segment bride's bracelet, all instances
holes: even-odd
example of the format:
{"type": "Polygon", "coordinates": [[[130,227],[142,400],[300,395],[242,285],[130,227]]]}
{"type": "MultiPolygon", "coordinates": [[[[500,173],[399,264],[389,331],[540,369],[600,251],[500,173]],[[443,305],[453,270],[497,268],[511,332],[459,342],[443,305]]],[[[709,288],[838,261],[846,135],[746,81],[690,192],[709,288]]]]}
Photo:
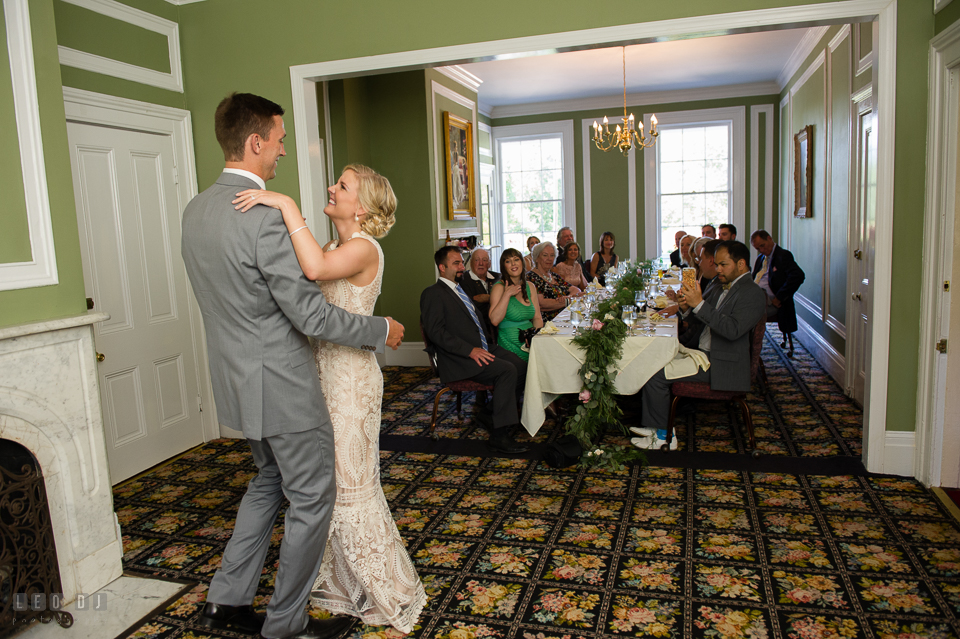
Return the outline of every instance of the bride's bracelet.
{"type": "Polygon", "coordinates": [[[291,236],[304,229],[308,228],[307,225],[303,225],[305,226],[302,226],[289,233],[289,236],[291,236]]]}

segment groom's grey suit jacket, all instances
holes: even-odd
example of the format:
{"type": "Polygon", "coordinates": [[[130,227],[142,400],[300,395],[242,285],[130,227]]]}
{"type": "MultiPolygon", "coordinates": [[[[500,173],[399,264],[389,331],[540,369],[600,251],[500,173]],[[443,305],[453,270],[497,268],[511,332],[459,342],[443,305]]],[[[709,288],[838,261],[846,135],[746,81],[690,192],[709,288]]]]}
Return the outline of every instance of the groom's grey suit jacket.
{"type": "Polygon", "coordinates": [[[231,173],[223,173],[216,182],[188,204],[182,218],[182,255],[203,317],[214,393],[220,424],[242,431],[246,438],[256,440],[276,435],[306,431],[329,421],[308,336],[374,352],[383,352],[388,326],[384,318],[353,315],[327,302],[317,285],[304,277],[279,211],[262,204],[240,214],[231,203],[238,191],[258,187],[251,179],[231,173]]]}

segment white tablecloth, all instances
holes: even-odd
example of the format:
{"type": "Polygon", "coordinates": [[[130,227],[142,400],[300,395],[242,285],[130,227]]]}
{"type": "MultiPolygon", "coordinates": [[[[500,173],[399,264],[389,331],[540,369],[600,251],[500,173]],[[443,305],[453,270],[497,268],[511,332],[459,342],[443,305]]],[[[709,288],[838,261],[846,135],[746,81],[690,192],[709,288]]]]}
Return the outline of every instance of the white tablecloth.
{"type": "MultiPolygon", "coordinates": [[[[531,435],[535,434],[543,424],[545,417],[544,409],[560,394],[579,393],[582,386],[579,371],[586,354],[572,343],[573,336],[571,328],[561,328],[557,335],[538,335],[533,339],[529,355],[525,392],[521,422],[531,435]]],[[[615,382],[617,394],[635,394],[658,371],[674,360],[679,350],[676,319],[658,323],[656,335],[628,336],[624,343],[622,358],[616,364],[617,374],[615,382]]],[[[565,317],[565,312],[554,321],[562,322],[565,317]]]]}

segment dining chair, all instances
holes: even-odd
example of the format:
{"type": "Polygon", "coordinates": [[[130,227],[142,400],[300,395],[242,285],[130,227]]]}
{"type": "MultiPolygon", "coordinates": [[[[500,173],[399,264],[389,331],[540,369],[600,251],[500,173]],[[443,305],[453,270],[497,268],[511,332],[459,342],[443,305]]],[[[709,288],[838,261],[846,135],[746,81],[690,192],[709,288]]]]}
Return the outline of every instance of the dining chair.
{"type": "MultiPolygon", "coordinates": [[[[428,432],[431,438],[436,441],[440,438],[435,431],[438,418],[438,410],[441,397],[448,392],[456,392],[457,408],[457,414],[460,415],[462,411],[462,392],[477,392],[477,403],[485,403],[487,392],[494,390],[492,385],[484,384],[467,379],[450,382],[441,388],[435,395],[431,420],[428,432]]],[[[420,331],[428,356],[433,376],[439,377],[435,356],[429,354],[433,349],[432,344],[426,335],[421,321],[420,331]]]]}
{"type": "MultiPolygon", "coordinates": [[[[705,382],[676,382],[671,385],[672,401],[668,419],[666,443],[660,447],[664,452],[668,452],[674,432],[675,418],[678,404],[681,398],[701,399],[716,401],[730,401],[739,403],[744,421],[747,427],[749,438],[749,447],[754,458],[758,458],[761,452],[756,449],[753,424],[749,406],[746,401],[746,393],[734,391],[720,391],[711,389],[710,384],[705,382]]],[[[765,330],[766,319],[764,316],[757,324],[752,332],[750,347],[751,385],[760,383],[762,342],[765,330]]]]}

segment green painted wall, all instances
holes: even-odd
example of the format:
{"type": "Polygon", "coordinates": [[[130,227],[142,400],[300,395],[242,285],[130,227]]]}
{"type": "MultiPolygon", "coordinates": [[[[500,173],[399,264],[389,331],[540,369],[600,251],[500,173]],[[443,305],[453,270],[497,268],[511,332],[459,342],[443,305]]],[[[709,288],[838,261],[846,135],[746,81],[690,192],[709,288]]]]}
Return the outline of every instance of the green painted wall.
{"type": "Polygon", "coordinates": [[[934,33],[939,34],[948,27],[960,21],[960,3],[955,2],[951,2],[938,13],[935,18],[935,26],[934,33]]]}
{"type": "MultiPolygon", "coordinates": [[[[59,278],[57,285],[0,292],[0,327],[78,314],[86,311],[84,296],[78,234],[67,145],[65,118],[60,78],[54,13],[51,0],[29,0],[29,8],[44,157],[59,278]]],[[[23,193],[22,175],[3,172],[0,176],[0,189],[4,193],[23,193]]],[[[21,203],[18,208],[7,206],[2,218],[3,229],[9,221],[14,229],[26,219],[26,210],[21,203]]],[[[8,153],[19,165],[19,152],[8,153]]],[[[0,253],[0,263],[14,261],[0,253]]],[[[14,248],[18,256],[23,248],[14,248]]]]}
{"type": "MultiPolygon", "coordinates": [[[[0,176],[2,176],[6,202],[0,213],[0,227],[3,231],[0,235],[0,263],[13,263],[29,261],[31,257],[31,251],[22,181],[23,177],[19,153],[7,153],[0,155],[0,176]]],[[[4,46],[0,51],[0,130],[6,131],[10,142],[7,149],[19,149],[19,141],[17,129],[8,47],[4,46]]],[[[0,33],[6,33],[6,23],[0,11],[0,33]]]]}
{"type": "Polygon", "coordinates": [[[166,73],[170,72],[167,38],[162,34],[59,0],[54,0],[54,5],[59,45],[129,64],[166,73]]]}

